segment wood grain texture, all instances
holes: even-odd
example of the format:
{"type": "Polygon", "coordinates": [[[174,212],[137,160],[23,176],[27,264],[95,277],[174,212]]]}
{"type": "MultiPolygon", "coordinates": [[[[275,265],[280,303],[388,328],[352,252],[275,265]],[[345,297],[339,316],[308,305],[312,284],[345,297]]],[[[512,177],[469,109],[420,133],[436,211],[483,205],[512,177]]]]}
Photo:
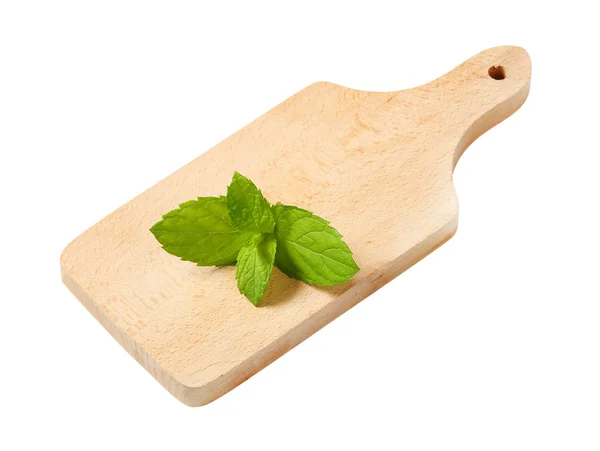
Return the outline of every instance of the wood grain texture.
{"type": "Polygon", "coordinates": [[[359,91],[324,82],[310,85],[122,207],[79,236],[65,250],[60,258],[64,283],[115,338],[173,395],[190,406],[206,404],[226,393],[431,252],[454,234],[457,226],[458,204],[452,181],[453,168],[464,149],[480,135],[515,112],[528,96],[531,67],[526,51],[517,47],[497,47],[480,53],[437,80],[409,90],[388,93],[359,91]],[[290,279],[276,269],[260,308],[256,308],[237,291],[234,267],[201,268],[165,253],[148,230],[165,212],[194,197],[223,195],[235,170],[251,178],[270,201],[300,206],[330,220],[351,248],[361,271],[347,284],[323,290],[290,279]],[[497,81],[488,74],[491,66],[503,66],[505,78],[497,81]]]}

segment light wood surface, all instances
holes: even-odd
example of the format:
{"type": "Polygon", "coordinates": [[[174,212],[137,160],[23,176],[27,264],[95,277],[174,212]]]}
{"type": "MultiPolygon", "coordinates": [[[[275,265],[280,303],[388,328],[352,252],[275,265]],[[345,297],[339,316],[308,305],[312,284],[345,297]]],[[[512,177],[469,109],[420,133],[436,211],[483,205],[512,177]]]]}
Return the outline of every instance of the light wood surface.
{"type": "Polygon", "coordinates": [[[65,250],[60,258],[64,283],[115,338],[173,395],[190,406],[206,404],[226,393],[434,250],[453,235],[457,227],[458,205],[452,181],[453,168],[463,151],[473,140],[517,110],[527,98],[532,67],[527,53],[520,47],[496,47],[480,53],[437,80],[409,90],[386,93],[360,91],[325,82],[310,85],[122,207],[76,238],[65,250]],[[361,270],[349,283],[326,290],[291,280],[276,269],[260,308],[256,308],[237,291],[234,267],[206,268],[182,261],[163,251],[148,229],[166,212],[195,197],[223,195],[234,170],[251,178],[271,202],[297,205],[328,219],[343,236],[361,270]]]}

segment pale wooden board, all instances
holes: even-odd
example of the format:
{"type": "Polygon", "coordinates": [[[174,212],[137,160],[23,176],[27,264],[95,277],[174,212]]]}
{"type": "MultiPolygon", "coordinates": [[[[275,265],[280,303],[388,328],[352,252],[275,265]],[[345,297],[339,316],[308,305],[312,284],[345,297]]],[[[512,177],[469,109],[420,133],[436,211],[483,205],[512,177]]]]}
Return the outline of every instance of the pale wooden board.
{"type": "Polygon", "coordinates": [[[96,318],[156,379],[181,401],[192,406],[206,404],[229,391],[431,252],[454,234],[457,224],[457,200],[452,182],[452,171],[461,153],[478,136],[516,111],[528,96],[531,68],[529,55],[519,47],[499,47],[482,52],[439,79],[410,90],[387,93],[359,91],[324,82],[310,85],[99,222],[72,242],[61,255],[62,280],[96,318]],[[223,195],[235,170],[251,178],[270,201],[300,206],[328,219],[343,235],[361,269],[350,283],[326,290],[291,280],[276,269],[261,307],[256,308],[237,291],[234,268],[201,268],[165,253],[148,229],[166,212],[197,196],[223,195]],[[507,77],[501,81],[491,78],[487,71],[493,65],[503,65],[507,77]]]}

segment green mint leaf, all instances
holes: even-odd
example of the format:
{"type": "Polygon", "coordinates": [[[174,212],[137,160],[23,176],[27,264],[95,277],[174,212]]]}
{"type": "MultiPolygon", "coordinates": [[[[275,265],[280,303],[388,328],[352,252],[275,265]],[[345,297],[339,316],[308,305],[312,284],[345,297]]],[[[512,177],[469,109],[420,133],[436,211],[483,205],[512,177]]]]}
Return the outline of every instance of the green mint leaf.
{"type": "Polygon", "coordinates": [[[274,220],[269,203],[252,181],[235,171],[232,181],[227,190],[227,204],[231,219],[236,228],[249,231],[271,233],[274,228],[274,220]]]}
{"type": "Polygon", "coordinates": [[[233,225],[229,217],[226,197],[202,197],[182,204],[177,209],[173,210],[164,215],[162,220],[155,224],[150,230],[161,244],[165,251],[184,260],[193,262],[200,266],[227,265],[235,262],[240,249],[251,236],[252,232],[239,231],[233,225]]]}
{"type": "Polygon", "coordinates": [[[264,294],[272,273],[276,253],[277,243],[274,234],[257,234],[250,239],[246,243],[239,251],[236,272],[236,278],[239,290],[245,296],[256,306],[257,306],[264,294]]]}
{"type": "Polygon", "coordinates": [[[290,277],[318,286],[330,286],[347,282],[359,269],[352,257],[352,253],[338,232],[324,219],[308,211],[292,206],[278,205],[272,207],[276,225],[275,231],[277,242],[277,249],[275,263],[280,270],[290,277]]]}

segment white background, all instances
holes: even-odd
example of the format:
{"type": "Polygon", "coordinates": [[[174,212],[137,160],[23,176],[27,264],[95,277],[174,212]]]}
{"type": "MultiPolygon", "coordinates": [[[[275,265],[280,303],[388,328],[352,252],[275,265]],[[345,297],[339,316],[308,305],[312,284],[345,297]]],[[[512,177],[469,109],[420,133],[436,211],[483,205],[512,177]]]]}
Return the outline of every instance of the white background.
{"type": "Polygon", "coordinates": [[[599,266],[600,68],[596,15],[588,2],[475,1],[471,2],[365,2],[361,5],[307,1],[263,3],[88,1],[0,1],[0,254],[2,294],[0,316],[0,450],[307,449],[506,450],[598,450],[600,446],[600,311],[599,266]],[[60,283],[59,254],[71,239],[107,214],[289,96],[314,81],[325,80],[364,90],[394,90],[411,87],[435,78],[481,50],[506,43],[527,48],[534,64],[530,97],[520,111],[472,144],[456,167],[455,183],[460,202],[460,223],[457,235],[440,249],[241,386],[206,407],[191,409],[175,400],[125,352],[60,283]]]}

